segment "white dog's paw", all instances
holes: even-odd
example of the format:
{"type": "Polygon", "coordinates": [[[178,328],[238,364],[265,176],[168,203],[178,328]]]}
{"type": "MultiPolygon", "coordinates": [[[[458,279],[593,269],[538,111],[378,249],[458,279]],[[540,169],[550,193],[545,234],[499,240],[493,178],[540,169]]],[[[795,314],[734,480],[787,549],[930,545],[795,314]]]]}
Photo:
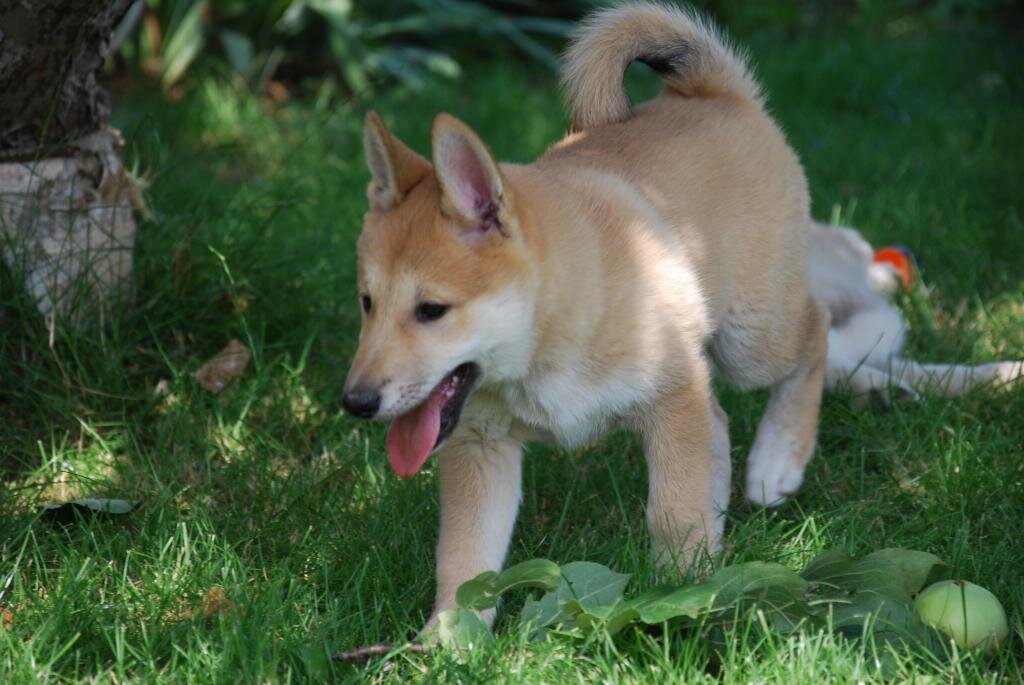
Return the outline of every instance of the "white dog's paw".
{"type": "Polygon", "coordinates": [[[749,501],[762,506],[773,507],[780,506],[799,489],[804,477],[805,467],[790,457],[775,456],[767,458],[758,458],[753,454],[748,465],[746,484],[746,496],[749,501]]]}
{"type": "MultiPolygon", "coordinates": [[[[439,627],[441,610],[435,609],[434,613],[430,617],[425,625],[418,633],[415,642],[426,644],[436,644],[440,642],[439,627]]],[[[478,612],[481,619],[489,628],[493,627],[496,615],[496,608],[490,608],[478,612]]]]}
{"type": "Polygon", "coordinates": [[[1008,386],[1020,383],[1024,385],[1024,361],[1004,361],[1002,362],[996,362],[980,365],[979,370],[982,375],[992,378],[996,386],[1008,386]]]}
{"type": "Polygon", "coordinates": [[[426,644],[437,644],[439,641],[439,633],[438,629],[439,625],[439,613],[436,612],[430,616],[427,622],[417,635],[414,642],[426,644]]]}

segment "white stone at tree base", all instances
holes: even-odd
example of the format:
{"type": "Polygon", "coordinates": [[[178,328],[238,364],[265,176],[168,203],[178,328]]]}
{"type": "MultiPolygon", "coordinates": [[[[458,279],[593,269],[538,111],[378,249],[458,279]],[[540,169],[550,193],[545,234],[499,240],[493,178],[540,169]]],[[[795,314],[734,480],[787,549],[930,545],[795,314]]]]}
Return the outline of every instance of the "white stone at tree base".
{"type": "Polygon", "coordinates": [[[100,306],[125,294],[132,267],[132,253],[136,229],[132,207],[141,208],[141,185],[125,171],[118,152],[121,145],[120,133],[113,129],[107,129],[85,136],[61,151],[65,156],[0,163],[0,239],[4,261],[14,274],[23,277],[26,289],[43,315],[49,321],[80,314],[90,308],[79,308],[81,299],[100,306]]]}

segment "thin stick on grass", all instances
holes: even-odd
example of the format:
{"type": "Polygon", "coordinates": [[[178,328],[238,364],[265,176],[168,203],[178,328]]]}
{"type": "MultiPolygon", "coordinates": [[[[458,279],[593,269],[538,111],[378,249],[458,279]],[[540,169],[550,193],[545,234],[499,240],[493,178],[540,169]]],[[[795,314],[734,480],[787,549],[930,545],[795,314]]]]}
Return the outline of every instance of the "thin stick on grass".
{"type": "Polygon", "coordinates": [[[361,663],[376,657],[381,657],[405,651],[421,654],[428,654],[431,650],[431,645],[415,644],[410,643],[405,645],[397,646],[384,644],[365,646],[351,650],[338,652],[332,655],[332,659],[346,662],[361,663]]]}

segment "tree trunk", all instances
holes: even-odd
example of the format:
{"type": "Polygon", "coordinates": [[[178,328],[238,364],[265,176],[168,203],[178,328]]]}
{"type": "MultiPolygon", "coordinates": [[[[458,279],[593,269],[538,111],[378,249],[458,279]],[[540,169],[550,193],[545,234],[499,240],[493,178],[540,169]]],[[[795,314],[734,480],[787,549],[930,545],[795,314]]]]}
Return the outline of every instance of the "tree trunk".
{"type": "Polygon", "coordinates": [[[4,261],[25,283],[41,312],[49,318],[83,311],[78,305],[120,293],[130,269],[135,228],[131,204],[138,188],[124,170],[118,151],[121,145],[120,133],[109,127],[109,104],[97,78],[107,53],[110,35],[134,0],[6,0],[0,4],[0,236],[4,261]]]}

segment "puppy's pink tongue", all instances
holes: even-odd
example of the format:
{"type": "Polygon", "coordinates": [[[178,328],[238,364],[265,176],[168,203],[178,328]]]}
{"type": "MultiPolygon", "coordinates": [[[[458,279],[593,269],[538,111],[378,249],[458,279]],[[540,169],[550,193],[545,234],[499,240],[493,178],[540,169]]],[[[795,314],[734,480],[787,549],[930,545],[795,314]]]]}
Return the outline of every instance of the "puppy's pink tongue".
{"type": "Polygon", "coordinates": [[[387,435],[386,444],[391,466],[396,475],[402,478],[411,478],[419,471],[436,443],[440,430],[440,419],[441,409],[446,398],[442,387],[434,391],[421,405],[409,412],[394,419],[391,424],[387,435]]]}

